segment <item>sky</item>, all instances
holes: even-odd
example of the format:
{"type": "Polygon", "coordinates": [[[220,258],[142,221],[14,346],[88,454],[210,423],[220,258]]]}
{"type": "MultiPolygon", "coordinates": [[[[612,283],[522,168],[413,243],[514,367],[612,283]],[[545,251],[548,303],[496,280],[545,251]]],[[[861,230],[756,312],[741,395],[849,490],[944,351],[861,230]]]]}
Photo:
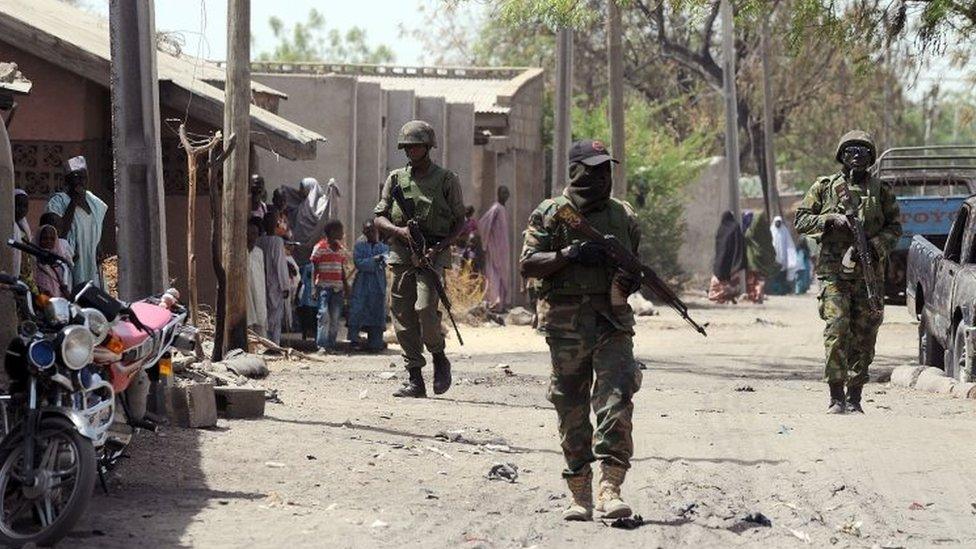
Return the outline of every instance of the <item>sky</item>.
{"type": "MultiPolygon", "coordinates": [[[[416,7],[420,0],[251,0],[252,33],[254,40],[252,44],[252,56],[256,57],[259,52],[274,49],[274,38],[267,21],[273,16],[280,18],[288,27],[297,22],[305,22],[312,7],[324,15],[327,28],[336,28],[343,32],[354,26],[365,28],[370,45],[385,44],[392,48],[399,64],[412,65],[421,63],[423,58],[421,45],[411,37],[400,37],[400,24],[409,29],[421,28],[424,19],[416,7]]],[[[222,60],[226,58],[226,0],[155,0],[156,28],[158,32],[178,32],[185,37],[184,51],[207,59],[222,60]]],[[[108,14],[107,0],[83,0],[83,4],[97,13],[108,14]]]]}

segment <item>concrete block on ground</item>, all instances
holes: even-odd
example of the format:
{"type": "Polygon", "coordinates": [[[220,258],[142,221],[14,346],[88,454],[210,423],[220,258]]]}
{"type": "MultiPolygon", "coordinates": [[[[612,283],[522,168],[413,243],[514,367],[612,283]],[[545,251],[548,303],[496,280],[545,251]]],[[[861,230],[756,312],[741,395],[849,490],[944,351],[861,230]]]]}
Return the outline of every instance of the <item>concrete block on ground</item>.
{"type": "Polygon", "coordinates": [[[219,387],[214,390],[216,401],[217,412],[222,417],[230,419],[240,419],[259,418],[264,416],[265,406],[265,391],[259,388],[239,387],[219,387]]]}
{"type": "Polygon", "coordinates": [[[192,383],[187,385],[177,386],[170,386],[165,388],[173,413],[172,419],[175,424],[183,427],[196,428],[215,427],[217,422],[217,411],[213,384],[207,383],[192,383]]]}
{"type": "Polygon", "coordinates": [[[900,366],[893,369],[891,373],[890,382],[893,385],[908,388],[914,387],[919,375],[926,367],[922,366],[913,365],[911,366],[900,366]]]}
{"type": "Polygon", "coordinates": [[[919,374],[914,387],[919,390],[933,393],[944,394],[949,394],[956,381],[946,376],[943,371],[937,368],[927,367],[919,374]]]}
{"type": "Polygon", "coordinates": [[[964,382],[956,382],[953,386],[950,393],[952,397],[965,399],[976,397],[976,383],[964,382]]]}
{"type": "Polygon", "coordinates": [[[217,364],[222,365],[228,370],[238,375],[254,379],[264,379],[269,373],[265,359],[259,356],[251,354],[245,354],[228,358],[217,364]]]}

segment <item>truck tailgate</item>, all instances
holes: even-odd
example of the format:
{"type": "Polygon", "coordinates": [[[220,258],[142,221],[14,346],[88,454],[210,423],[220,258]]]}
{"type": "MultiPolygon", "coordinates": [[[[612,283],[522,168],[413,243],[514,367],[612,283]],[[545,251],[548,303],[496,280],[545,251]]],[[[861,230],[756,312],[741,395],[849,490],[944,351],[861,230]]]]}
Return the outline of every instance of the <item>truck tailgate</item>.
{"type": "Polygon", "coordinates": [[[900,209],[903,232],[898,248],[906,249],[911,245],[913,237],[920,235],[926,236],[947,235],[951,226],[953,219],[965,200],[967,196],[958,195],[945,197],[929,196],[901,196],[896,199],[900,209]]]}
{"type": "Polygon", "coordinates": [[[916,306],[917,294],[920,289],[923,294],[930,295],[935,279],[937,263],[942,259],[943,251],[937,247],[924,237],[916,235],[911,241],[907,261],[906,299],[909,311],[914,319],[921,310],[916,306]]]}

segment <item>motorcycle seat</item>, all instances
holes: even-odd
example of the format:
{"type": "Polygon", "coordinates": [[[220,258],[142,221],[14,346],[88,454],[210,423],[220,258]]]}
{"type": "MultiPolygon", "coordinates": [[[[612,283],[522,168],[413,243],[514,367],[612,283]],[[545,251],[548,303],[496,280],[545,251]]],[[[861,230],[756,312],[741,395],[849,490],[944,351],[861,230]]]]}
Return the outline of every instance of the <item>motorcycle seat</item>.
{"type": "MultiPolygon", "coordinates": [[[[159,330],[166,326],[172,319],[171,311],[150,303],[140,302],[131,304],[132,311],[144,325],[152,330],[159,330]]],[[[140,344],[149,338],[149,334],[141,330],[130,322],[121,321],[114,326],[112,331],[115,336],[119,337],[123,344],[123,348],[127,350],[140,344]]]]}

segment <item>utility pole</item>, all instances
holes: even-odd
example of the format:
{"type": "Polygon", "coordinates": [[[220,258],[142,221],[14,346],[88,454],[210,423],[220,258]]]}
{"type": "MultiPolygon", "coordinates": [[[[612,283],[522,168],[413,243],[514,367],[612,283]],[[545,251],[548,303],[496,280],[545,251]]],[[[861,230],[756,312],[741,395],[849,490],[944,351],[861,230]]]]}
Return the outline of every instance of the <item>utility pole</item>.
{"type": "Polygon", "coordinates": [[[226,275],[224,309],[217,314],[223,314],[224,326],[223,351],[238,348],[247,350],[246,304],[242,296],[246,295],[247,283],[246,230],[249,210],[248,189],[250,142],[250,101],[251,95],[250,72],[250,0],[228,0],[227,65],[223,135],[236,135],[237,143],[226,160],[223,173],[224,180],[222,202],[221,237],[221,259],[226,275]]]}
{"type": "Polygon", "coordinates": [[[764,135],[764,155],[767,186],[766,206],[767,216],[770,220],[775,215],[783,216],[778,189],[774,143],[773,99],[771,82],[772,78],[769,60],[769,14],[763,20],[761,39],[761,51],[763,82],[763,113],[764,135]]]}
{"type": "Polygon", "coordinates": [[[570,108],[572,92],[573,43],[572,30],[564,28],[559,30],[557,36],[557,47],[556,88],[552,172],[552,195],[559,194],[568,181],[568,155],[571,137],[571,125],[570,108]]]}
{"type": "Polygon", "coordinates": [[[160,136],[160,118],[154,19],[154,0],[110,0],[111,67],[110,71],[115,194],[117,202],[116,225],[119,259],[119,292],[122,299],[131,300],[163,291],[169,281],[160,136]]]}
{"type": "Polygon", "coordinates": [[[613,196],[622,199],[626,199],[627,195],[625,140],[625,109],[623,91],[623,74],[622,27],[620,10],[616,0],[608,0],[607,36],[608,44],[609,98],[610,119],[613,156],[621,163],[613,167],[613,196]]]}
{"type": "Polygon", "coordinates": [[[735,55],[733,9],[730,0],[721,0],[720,6],[723,31],[723,76],[726,119],[725,146],[728,175],[729,209],[737,220],[741,219],[739,201],[739,160],[737,99],[735,81],[735,55]]]}

